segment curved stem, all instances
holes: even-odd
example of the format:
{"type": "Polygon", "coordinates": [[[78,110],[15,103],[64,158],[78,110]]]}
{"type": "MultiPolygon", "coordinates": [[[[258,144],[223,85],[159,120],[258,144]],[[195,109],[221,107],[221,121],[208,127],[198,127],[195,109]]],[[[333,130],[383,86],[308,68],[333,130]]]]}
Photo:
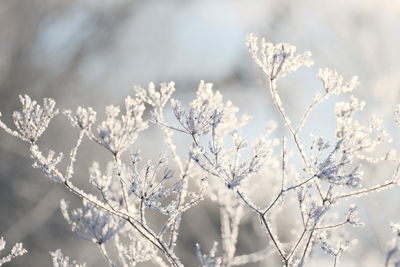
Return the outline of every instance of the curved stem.
{"type": "Polygon", "coordinates": [[[101,253],[108,263],[110,267],[115,267],[115,266],[112,261],[110,257],[109,258],[108,254],[104,245],[104,243],[100,243],[102,244],[98,244],[99,249],[101,253]]]}

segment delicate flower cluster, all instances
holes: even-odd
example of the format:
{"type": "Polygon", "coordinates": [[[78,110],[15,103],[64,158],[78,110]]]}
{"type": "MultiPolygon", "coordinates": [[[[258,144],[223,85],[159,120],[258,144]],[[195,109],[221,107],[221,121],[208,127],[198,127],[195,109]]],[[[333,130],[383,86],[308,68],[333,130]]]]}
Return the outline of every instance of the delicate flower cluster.
{"type": "MultiPolygon", "coordinates": [[[[10,253],[9,254],[5,256],[0,258],[0,266],[11,261],[12,259],[16,257],[21,256],[27,253],[27,250],[23,248],[23,247],[22,243],[16,243],[12,248],[10,253]]],[[[6,246],[6,242],[3,237],[0,237],[0,251],[4,250],[5,246],[6,246]]]]}
{"type": "Polygon", "coordinates": [[[154,166],[149,160],[140,171],[138,165],[141,160],[140,156],[136,153],[132,155],[132,162],[133,168],[128,178],[128,182],[130,186],[129,192],[134,194],[137,198],[141,200],[146,207],[152,209],[156,210],[164,214],[170,214],[176,210],[176,202],[173,201],[167,206],[163,208],[161,200],[168,198],[172,193],[179,193],[182,189],[182,181],[175,182],[171,188],[166,187],[166,183],[174,176],[174,171],[167,167],[163,167],[167,162],[165,157],[163,154],[154,166]],[[161,175],[161,177],[157,177],[161,175]]]}
{"type": "Polygon", "coordinates": [[[248,160],[241,160],[241,156],[243,152],[248,146],[246,140],[236,132],[232,134],[233,144],[234,142],[233,149],[225,150],[214,136],[208,150],[199,145],[193,148],[191,152],[191,157],[198,163],[200,167],[208,173],[223,179],[228,188],[232,189],[240,185],[243,180],[259,172],[264,165],[268,163],[268,158],[272,151],[272,147],[276,144],[272,141],[268,140],[260,140],[255,143],[252,148],[252,154],[248,160]]]}
{"type": "Polygon", "coordinates": [[[359,83],[358,79],[355,75],[350,81],[346,82],[345,83],[343,77],[334,70],[332,70],[325,68],[327,69],[320,69],[318,75],[318,76],[321,80],[326,93],[333,94],[340,94],[350,92],[352,92],[359,83]]]}
{"type": "Polygon", "coordinates": [[[137,137],[139,132],[147,128],[147,123],[143,121],[142,116],[145,109],[144,105],[140,99],[128,97],[125,100],[125,104],[126,114],[121,115],[121,119],[117,119],[120,112],[120,108],[115,106],[110,106],[106,107],[106,114],[107,118],[97,127],[97,135],[96,141],[115,154],[121,153],[123,151],[133,144],[137,137]]]}
{"type": "Polygon", "coordinates": [[[79,128],[83,130],[90,130],[90,126],[96,121],[96,113],[91,107],[87,108],[88,109],[79,106],[74,114],[71,110],[65,110],[64,113],[68,118],[73,126],[79,128]]]}
{"type": "Polygon", "coordinates": [[[360,111],[365,107],[365,102],[359,100],[352,96],[349,102],[341,102],[336,105],[336,122],[337,120],[336,133],[337,143],[340,144],[340,148],[343,152],[358,158],[374,161],[374,158],[369,157],[367,153],[371,153],[380,145],[391,142],[391,138],[387,132],[383,127],[383,122],[379,119],[375,117],[372,117],[367,126],[363,125],[357,120],[353,118],[356,111],[360,111]]]}
{"type": "Polygon", "coordinates": [[[223,135],[232,131],[232,124],[235,128],[239,128],[247,123],[249,118],[246,114],[240,118],[237,118],[236,114],[239,110],[229,100],[224,104],[222,96],[219,91],[212,91],[212,83],[205,83],[201,80],[197,92],[196,99],[190,103],[190,107],[188,110],[184,110],[180,102],[176,100],[172,100],[171,103],[175,116],[182,127],[179,131],[189,134],[196,138],[200,135],[206,134],[213,130],[213,135],[223,135]]]}
{"type": "MultiPolygon", "coordinates": [[[[121,194],[122,188],[126,194],[128,194],[126,187],[130,187],[129,186],[128,182],[124,180],[131,176],[131,170],[127,166],[122,163],[118,164],[114,161],[107,164],[106,172],[102,173],[97,162],[94,162],[89,170],[90,174],[89,182],[97,189],[101,192],[102,198],[110,205],[115,208],[116,207],[120,208],[124,203],[125,199],[123,194],[121,194]]],[[[131,213],[135,211],[133,204],[130,210],[131,213]]]]}
{"type": "Polygon", "coordinates": [[[123,232],[127,235],[128,244],[126,245],[122,242],[121,238],[118,234],[114,240],[115,246],[117,249],[119,258],[121,261],[123,267],[127,267],[136,266],[140,263],[150,261],[157,263],[161,266],[168,266],[158,257],[156,248],[150,243],[132,231],[123,232]]]}
{"type": "Polygon", "coordinates": [[[286,43],[275,44],[268,42],[262,37],[261,42],[259,42],[258,38],[253,35],[249,35],[247,41],[247,45],[252,56],[254,60],[257,64],[264,72],[270,80],[277,80],[295,71],[303,65],[308,67],[314,64],[311,58],[311,52],[306,52],[299,55],[295,55],[296,47],[286,43]]]}
{"type": "Polygon", "coordinates": [[[205,170],[210,174],[217,176],[223,179],[230,189],[239,185],[243,179],[259,171],[271,151],[270,147],[272,143],[265,140],[261,140],[255,143],[253,147],[253,155],[247,160],[241,161],[240,158],[242,152],[248,145],[244,137],[240,136],[237,130],[248,122],[249,118],[245,115],[239,118],[237,116],[238,108],[234,106],[229,101],[224,103],[221,95],[218,91],[214,92],[211,84],[207,83],[201,82],[198,89],[196,99],[191,102],[190,109],[186,111],[182,109],[180,103],[176,101],[172,101],[172,106],[175,115],[182,128],[177,128],[169,125],[171,129],[191,135],[194,143],[189,156],[200,165],[205,170]],[[228,150],[224,148],[224,142],[226,135],[232,136],[233,148],[228,150]],[[209,138],[209,143],[208,148],[204,148],[201,143],[201,137],[209,138]]]}
{"type": "Polygon", "coordinates": [[[58,114],[58,109],[55,109],[56,102],[52,99],[48,98],[44,98],[42,107],[37,102],[32,100],[28,95],[19,96],[22,107],[22,111],[15,111],[13,114],[14,123],[18,131],[14,131],[7,127],[4,123],[0,121],[0,127],[7,131],[9,133],[27,142],[35,143],[47,128],[51,120],[54,116],[58,114]]]}
{"type": "Polygon", "coordinates": [[[71,211],[70,213],[68,210],[68,205],[65,200],[61,199],[61,210],[64,217],[72,227],[72,231],[77,233],[81,237],[85,239],[94,243],[101,244],[106,242],[109,240],[121,229],[125,222],[119,218],[101,209],[97,208],[91,203],[85,200],[82,201],[83,205],[83,208],[79,208],[71,211]]]}
{"type": "Polygon", "coordinates": [[[77,264],[75,260],[71,260],[68,256],[64,256],[64,255],[61,250],[62,249],[58,249],[53,252],[50,252],[51,257],[52,255],[53,263],[53,267],[86,267],[86,264],[77,264]]]}
{"type": "Polygon", "coordinates": [[[150,83],[147,90],[143,89],[144,88],[137,87],[135,88],[136,94],[138,98],[143,100],[148,104],[152,106],[157,110],[157,108],[163,108],[167,103],[170,99],[175,90],[175,84],[174,82],[171,82],[167,83],[161,83],[160,85],[160,89],[161,90],[157,91],[154,83],[150,83]]]}
{"type": "Polygon", "coordinates": [[[329,143],[325,143],[320,137],[318,144],[313,143],[312,150],[316,152],[312,156],[313,164],[308,171],[313,174],[320,179],[336,185],[342,185],[352,187],[358,187],[361,181],[362,173],[358,166],[352,168],[352,160],[351,158],[352,154],[348,152],[344,149],[342,149],[342,141],[339,141],[333,149],[326,154],[329,154],[325,157],[321,156],[327,153],[325,153],[330,148],[329,143]]]}

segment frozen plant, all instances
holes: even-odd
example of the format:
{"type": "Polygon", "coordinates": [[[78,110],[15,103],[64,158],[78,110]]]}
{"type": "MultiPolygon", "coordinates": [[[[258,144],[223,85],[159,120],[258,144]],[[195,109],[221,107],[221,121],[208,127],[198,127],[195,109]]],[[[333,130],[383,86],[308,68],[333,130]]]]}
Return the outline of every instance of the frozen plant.
{"type": "MultiPolygon", "coordinates": [[[[83,207],[69,211],[67,201],[61,200],[62,213],[74,232],[97,247],[109,266],[134,266],[142,264],[179,267],[184,265],[177,254],[181,230],[182,216],[206,198],[218,207],[220,219],[220,237],[210,236],[214,244],[207,254],[204,249],[207,244],[198,244],[194,250],[199,262],[189,264],[207,267],[229,267],[259,262],[287,266],[307,266],[313,259],[313,251],[320,249],[332,258],[332,265],[336,266],[348,247],[354,245],[351,228],[364,225],[357,217],[357,206],[344,201],[395,186],[399,183],[399,163],[394,150],[390,148],[391,139],[378,118],[373,116],[368,122],[359,118],[367,104],[351,94],[358,84],[357,76],[347,80],[334,70],[322,69],[317,74],[322,86],[303,113],[299,121],[293,121],[288,117],[280,94],[279,81],[302,66],[310,67],[313,63],[310,52],[297,54],[294,46],[285,43],[274,44],[250,35],[247,44],[252,57],[264,74],[269,87],[267,92],[279,114],[281,123],[267,123],[265,132],[254,140],[247,140],[242,131],[251,118],[247,115],[240,115],[239,110],[232,102],[224,100],[222,93],[213,89],[212,83],[200,82],[195,99],[186,105],[171,97],[175,90],[175,83],[149,84],[146,89],[136,85],[133,95],[126,98],[123,113],[118,105],[105,107],[105,120],[97,122],[97,112],[89,107],[78,107],[76,111],[66,110],[62,112],[79,133],[66,161],[66,170],[61,170],[63,154],[51,150],[46,154],[37,142],[58,112],[53,99],[45,99],[42,107],[28,96],[21,96],[22,111],[14,112],[15,131],[0,120],[0,127],[10,134],[28,143],[34,168],[43,168],[43,173],[82,200],[83,207]],[[73,182],[79,148],[84,139],[96,144],[109,153],[109,164],[102,165],[95,161],[89,169],[88,182],[94,189],[94,195],[78,187],[73,182]],[[335,132],[329,136],[312,135],[305,141],[303,129],[316,106],[335,95],[342,95],[343,101],[337,102],[333,113],[336,120],[335,132]],[[143,159],[140,151],[130,150],[139,135],[149,127],[158,128],[163,135],[167,151],[161,151],[158,159],[143,159]],[[249,253],[241,254],[239,233],[244,220],[257,220],[265,234],[261,239],[264,245],[249,253]],[[363,181],[366,165],[375,166],[384,161],[393,166],[393,174],[384,183],[367,187],[363,181]],[[289,209],[294,223],[283,230],[276,218],[289,209]],[[179,154],[173,136],[187,136],[190,143],[185,149],[186,153],[179,154]],[[281,138],[274,138],[273,131],[280,124],[287,130],[281,138]],[[337,206],[348,211],[341,218],[334,217],[337,206]],[[175,118],[167,120],[166,112],[169,107],[175,118]],[[151,114],[151,120],[143,119],[147,108],[151,114]],[[269,192],[259,191],[267,187],[269,192]],[[285,240],[281,237],[285,230],[285,240]],[[152,222],[156,216],[157,223],[152,222]]],[[[62,254],[61,249],[51,253],[55,266],[82,266],[62,254]]],[[[386,264],[396,261],[398,246],[396,241],[390,248],[386,264]]],[[[400,108],[396,107],[395,122],[400,125],[400,108]]],[[[20,255],[26,251],[20,247],[10,255],[20,255]]]]}

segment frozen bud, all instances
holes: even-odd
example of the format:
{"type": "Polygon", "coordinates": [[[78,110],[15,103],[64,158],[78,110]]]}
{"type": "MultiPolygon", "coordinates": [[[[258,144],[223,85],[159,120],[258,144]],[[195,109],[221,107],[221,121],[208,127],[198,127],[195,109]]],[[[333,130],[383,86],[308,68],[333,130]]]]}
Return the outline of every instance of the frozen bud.
{"type": "Polygon", "coordinates": [[[318,76],[321,80],[324,88],[327,93],[335,94],[339,94],[348,92],[352,92],[355,87],[359,84],[358,77],[354,76],[350,81],[346,82],[345,82],[343,77],[340,75],[334,70],[330,70],[326,68],[327,69],[320,69],[318,75],[318,76]]]}
{"type": "Polygon", "coordinates": [[[74,114],[71,110],[65,110],[64,113],[68,118],[73,126],[79,128],[83,130],[85,130],[89,129],[92,124],[96,121],[96,113],[91,107],[85,108],[79,106],[74,114]]]}

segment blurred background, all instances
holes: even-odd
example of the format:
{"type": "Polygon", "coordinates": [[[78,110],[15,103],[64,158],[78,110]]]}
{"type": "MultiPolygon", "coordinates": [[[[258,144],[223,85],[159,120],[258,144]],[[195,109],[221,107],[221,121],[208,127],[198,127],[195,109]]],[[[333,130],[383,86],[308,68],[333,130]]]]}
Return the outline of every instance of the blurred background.
{"type": "MultiPolygon", "coordinates": [[[[246,35],[251,32],[275,42],[287,42],[297,46],[298,51],[312,51],[315,67],[301,70],[283,80],[279,86],[288,114],[295,122],[321,85],[316,77],[318,68],[327,67],[336,69],[347,78],[357,74],[362,82],[354,93],[368,102],[366,113],[374,113],[385,119],[388,128],[394,137],[394,145],[398,147],[398,131],[394,126],[392,116],[394,105],[400,102],[400,2],[396,0],[188,0],[143,1],[135,0],[96,1],[92,0],[69,1],[39,0],[1,0],[0,5],[0,106],[4,121],[10,123],[12,111],[19,109],[18,94],[26,93],[38,100],[44,97],[55,98],[60,109],[75,109],[78,105],[94,107],[100,114],[104,105],[121,103],[125,96],[132,93],[134,85],[147,86],[148,82],[175,81],[177,89],[174,97],[186,102],[193,98],[200,80],[210,82],[240,109],[254,118],[245,134],[251,138],[260,134],[269,120],[280,120],[266,94],[264,76],[252,61],[245,45],[246,35]]],[[[59,199],[65,198],[78,206],[79,201],[60,186],[45,178],[40,170],[32,170],[27,145],[0,131],[0,232],[10,243],[23,242],[29,253],[6,266],[51,266],[51,259],[47,251],[60,248],[71,257],[92,266],[104,266],[104,261],[90,244],[74,235],[60,214],[59,199]]],[[[361,209],[360,216],[367,226],[352,233],[359,239],[359,245],[353,252],[342,259],[342,266],[374,266],[382,264],[391,235],[389,225],[391,221],[400,221],[400,188],[360,199],[361,209]]],[[[218,235],[218,209],[207,206],[207,202],[191,211],[183,223],[180,252],[187,266],[197,266],[194,256],[194,245],[197,241],[208,248],[212,245],[213,235],[218,235]],[[194,223],[196,216],[202,220],[201,226],[194,223]]],[[[68,152],[78,134],[63,116],[58,116],[41,139],[42,148],[68,152]]],[[[328,102],[314,114],[304,132],[330,136],[334,128],[333,103],[328,102]]],[[[84,142],[77,169],[76,183],[86,186],[91,160],[103,156],[96,146],[84,142]]],[[[144,132],[135,146],[141,149],[148,158],[156,156],[163,150],[161,134],[153,127],[144,132]]],[[[261,245],[251,241],[254,232],[251,220],[247,220],[244,225],[245,233],[241,238],[243,246],[239,251],[256,251],[261,245]]],[[[384,181],[389,173],[378,173],[372,168],[367,175],[368,183],[372,184],[384,181]]],[[[284,129],[278,128],[277,136],[282,136],[284,129]]],[[[253,266],[265,266],[265,262],[253,266]]]]}

